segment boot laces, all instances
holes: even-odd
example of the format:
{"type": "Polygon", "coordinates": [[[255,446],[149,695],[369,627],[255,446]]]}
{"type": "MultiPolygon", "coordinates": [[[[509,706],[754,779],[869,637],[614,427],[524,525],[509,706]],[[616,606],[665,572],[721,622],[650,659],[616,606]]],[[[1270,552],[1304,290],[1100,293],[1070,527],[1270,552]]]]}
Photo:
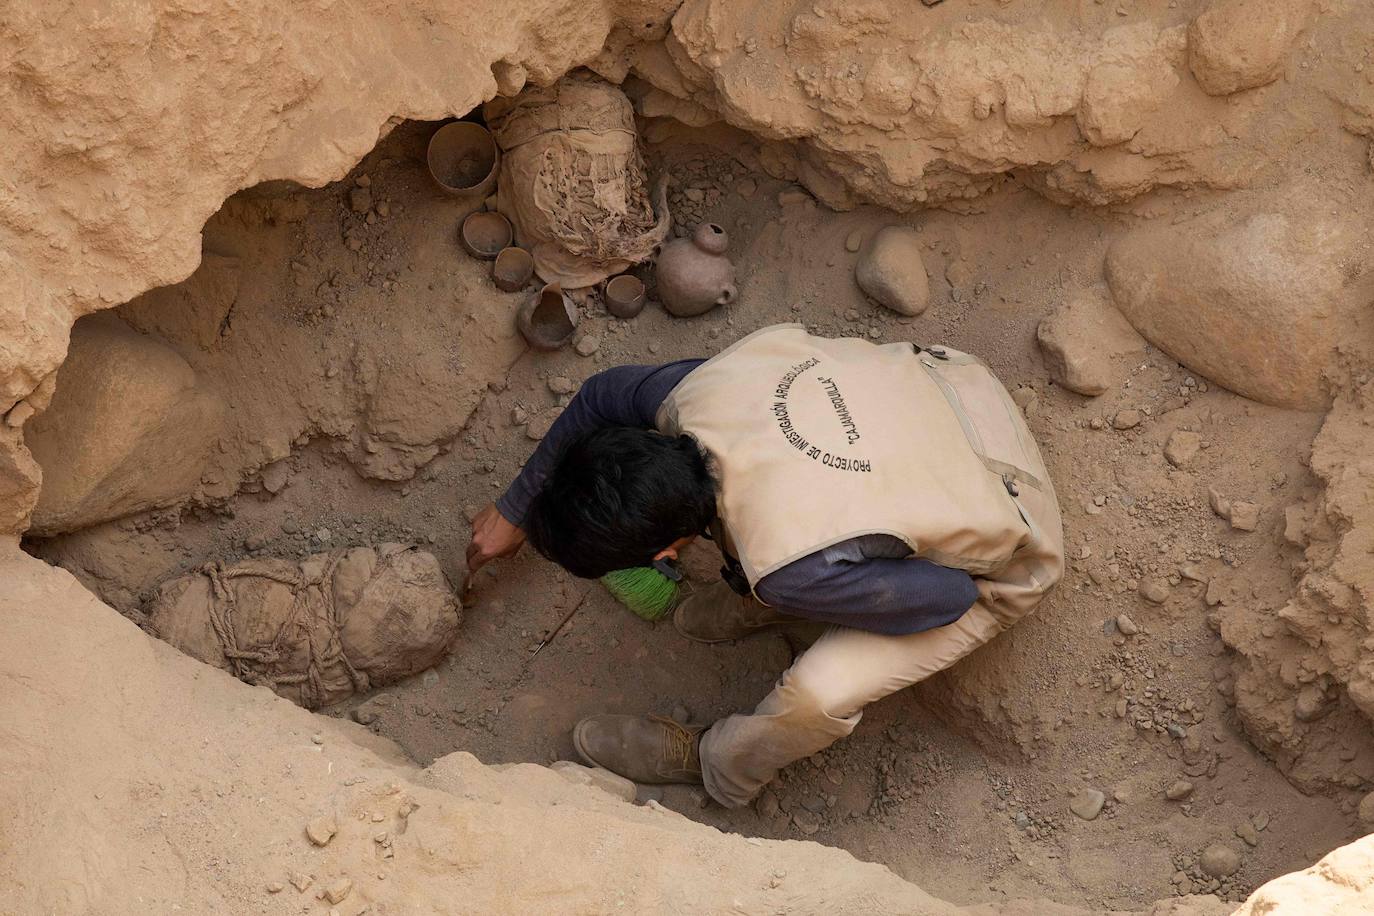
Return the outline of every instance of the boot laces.
{"type": "Polygon", "coordinates": [[[694,769],[691,764],[691,759],[695,746],[695,731],[688,728],[669,717],[658,715],[651,715],[649,719],[661,725],[661,750],[664,760],[679,763],[684,770],[694,769]]]}

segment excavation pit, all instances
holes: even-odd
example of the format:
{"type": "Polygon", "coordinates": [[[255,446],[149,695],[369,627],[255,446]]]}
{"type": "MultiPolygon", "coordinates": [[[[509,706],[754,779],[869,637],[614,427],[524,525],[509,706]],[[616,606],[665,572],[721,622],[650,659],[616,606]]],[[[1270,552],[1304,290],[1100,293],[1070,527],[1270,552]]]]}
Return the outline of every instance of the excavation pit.
{"type": "MultiPolygon", "coordinates": [[[[1259,405],[1199,379],[1155,348],[1142,348],[1103,396],[1090,401],[1048,382],[1035,330],[1057,303],[1065,274],[1090,275],[1105,256],[1100,214],[1065,209],[1021,189],[992,196],[983,215],[928,211],[914,218],[871,207],[837,214],[760,169],[748,149],[731,152],[688,133],[648,147],[648,168],[672,176],[674,215],[685,231],[708,219],[730,233],[740,266],[738,303],[686,322],[650,306],[632,322],[612,317],[594,296],[581,306],[580,336],[598,345],[539,354],[524,347],[513,322],[523,295],[498,291],[482,263],[463,255],[452,232],[466,205],[436,191],[425,170],[426,123],[400,125],[343,180],[319,190],[259,188],[237,194],[205,225],[203,267],[187,281],[113,309],[115,319],[186,362],[195,385],[225,402],[218,447],[206,450],[190,498],[24,543],[29,552],[72,571],[91,591],[139,623],[158,584],[208,564],[405,542],[435,553],[451,583],[461,583],[469,519],[510,481],[577,384],[602,368],[712,355],[759,326],[799,320],[820,334],[947,344],[982,356],[1013,390],[1044,450],[1066,511],[1071,572],[1036,614],[945,675],[872,706],[851,738],[788,769],[753,807],[729,812],[695,788],[641,788],[639,796],[726,831],[764,838],[809,839],[850,850],[957,904],[1025,896],[1134,909],[1191,890],[1239,900],[1264,880],[1301,867],[1359,833],[1338,797],[1300,794],[1246,738],[1225,691],[1228,651],[1207,620],[1209,581],[1239,589],[1233,570],[1246,569],[1252,601],[1277,607],[1290,591],[1291,548],[1273,527],[1250,534],[1220,520],[1206,501],[1209,485],[1277,511],[1315,486],[1305,461],[1321,415],[1259,405]],[[931,308],[912,319],[875,306],[855,285],[849,239],[897,221],[917,227],[932,288],[931,308]],[[1241,853],[1238,869],[1220,879],[1204,872],[1198,857],[1211,843],[1230,840],[1241,853]],[[1176,468],[1163,452],[1174,432],[1202,427],[1209,445],[1176,468]],[[1069,803],[1084,790],[1103,794],[1092,821],[1074,814],[1069,803]],[[358,213],[351,191],[366,186],[373,203],[358,213]],[[1143,418],[1128,426],[1112,422],[1128,410],[1143,418]]],[[[571,578],[527,551],[478,574],[452,651],[431,671],[323,710],[396,742],[420,765],[463,750],[492,765],[574,759],[568,732],[580,717],[600,712],[684,714],[701,723],[756,704],[801,646],[784,634],[707,648],[631,616],[596,585],[571,578]],[[585,606],[536,659],[532,651],[585,593],[585,606]]],[[[718,564],[707,548],[687,555],[689,574],[706,583],[718,564]]]]}

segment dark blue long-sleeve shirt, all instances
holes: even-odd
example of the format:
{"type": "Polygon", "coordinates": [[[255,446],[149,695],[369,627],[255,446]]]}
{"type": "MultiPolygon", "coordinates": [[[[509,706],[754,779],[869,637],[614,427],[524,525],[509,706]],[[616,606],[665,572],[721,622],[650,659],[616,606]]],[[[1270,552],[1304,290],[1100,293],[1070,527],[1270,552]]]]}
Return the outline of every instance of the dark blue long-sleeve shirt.
{"type": "MultiPolygon", "coordinates": [[[[899,539],[886,535],[868,535],[844,541],[797,560],[764,577],[756,586],[758,597],[782,612],[809,619],[894,635],[918,632],[950,623],[962,616],[978,598],[975,585],[968,573],[910,557],[910,548],[899,539]]],[[[585,431],[610,426],[654,428],[657,410],[675,386],[703,360],[684,360],[659,366],[624,366],[605,370],[588,379],[551,428],[522,471],[496,505],[506,520],[522,526],[531,502],[553,466],[563,445],[585,431]]]]}

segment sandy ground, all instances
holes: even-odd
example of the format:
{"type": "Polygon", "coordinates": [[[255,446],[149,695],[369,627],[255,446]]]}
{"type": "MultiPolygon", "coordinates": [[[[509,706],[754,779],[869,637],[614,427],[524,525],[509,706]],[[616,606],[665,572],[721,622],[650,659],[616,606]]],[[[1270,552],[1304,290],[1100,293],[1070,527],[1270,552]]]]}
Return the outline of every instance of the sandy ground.
{"type": "MultiPolygon", "coordinates": [[[[983,356],[1010,386],[1035,390],[1025,409],[1054,476],[1065,514],[1070,570],[1057,592],[995,647],[1007,665],[1003,715],[985,723],[941,705],[959,687],[957,674],[872,706],[854,736],[788,770],[756,808],[726,812],[689,787],[643,792],[722,830],[768,837],[809,837],[885,864],[937,896],[962,903],[1032,895],[1096,906],[1126,906],[1206,888],[1233,899],[1361,834],[1346,799],[1302,796],[1245,741],[1216,682],[1224,647],[1207,622],[1206,586],[1180,573],[1243,572],[1255,607],[1282,605],[1292,587],[1294,550],[1282,545],[1282,510],[1315,484],[1303,461],[1321,416],[1262,407],[1204,383],[1152,348],[1109,393],[1092,401],[1051,386],[1034,342],[1036,323],[1067,294],[1099,282],[1105,243],[1137,213],[1066,210],[1011,185],[961,215],[940,210],[906,218],[871,209],[839,214],[711,149],[677,141],[651,151],[651,167],[669,169],[677,187],[700,190],[682,209],[725,226],[740,273],[739,302],[695,320],[673,320],[655,305],[627,323],[590,304],[582,332],[600,339],[593,355],[524,353],[514,360],[463,352],[440,334],[407,332],[412,315],[505,323],[520,298],[497,292],[455,243],[462,206],[433,194],[420,157],[424,128],[399,129],[357,167],[393,215],[369,226],[348,208],[352,178],[320,191],[294,193],[306,205],[304,218],[278,226],[215,225],[235,218],[232,205],[209,229],[258,236],[249,264],[255,294],[235,307],[233,333],[217,351],[187,354],[193,365],[228,386],[260,357],[248,341],[279,338],[297,372],[323,377],[338,354],[384,337],[397,364],[447,352],[480,392],[458,437],[410,481],[366,480],[327,438],[295,443],[288,485],[274,496],[254,485],[203,510],[153,514],[26,546],[71,568],[106,599],[134,617],[152,584],[209,560],[396,539],[430,543],[458,583],[470,515],[501,492],[534,445],[525,424],[558,408],[550,378],[581,380],[606,366],[709,355],[752,329],[799,320],[818,333],[948,344],[983,356]],[[933,302],[923,317],[903,320],[865,301],[853,284],[849,234],[906,221],[924,233],[933,302]],[[1262,505],[1262,525],[1253,533],[1234,531],[1207,506],[1209,486],[1262,505]],[[1243,867],[1225,886],[1198,881],[1197,852],[1220,839],[1242,853],[1243,867]],[[1171,468],[1161,452],[1170,432],[1185,427],[1201,432],[1205,448],[1185,470],[1171,468]],[[1084,786],[1104,791],[1108,805],[1091,823],[1069,813],[1068,798],[1084,786]],[[1109,421],[1123,408],[1145,412],[1140,425],[1119,431],[1109,421]],[[1182,778],[1194,785],[1182,803],[1165,799],[1165,789],[1182,778]],[[1137,584],[1163,579],[1161,604],[1137,594],[1137,584]],[[288,264],[303,253],[316,275],[302,284],[288,264]],[[1111,621],[1128,613],[1141,631],[1128,639],[1111,621]],[[368,247],[350,251],[342,230],[366,235],[368,247]],[[317,303],[316,279],[331,281],[327,310],[317,303]]],[[[569,731],[579,717],[596,712],[687,712],[700,723],[758,702],[798,646],[782,634],[708,648],[630,616],[593,583],[573,580],[528,552],[481,575],[455,651],[439,668],[401,685],[326,711],[361,718],[423,763],[459,749],[490,763],[572,758],[569,731]],[[588,600],[569,626],[535,659],[531,649],[585,591],[588,600]]],[[[716,563],[703,549],[688,559],[698,581],[707,581],[716,563]]]]}

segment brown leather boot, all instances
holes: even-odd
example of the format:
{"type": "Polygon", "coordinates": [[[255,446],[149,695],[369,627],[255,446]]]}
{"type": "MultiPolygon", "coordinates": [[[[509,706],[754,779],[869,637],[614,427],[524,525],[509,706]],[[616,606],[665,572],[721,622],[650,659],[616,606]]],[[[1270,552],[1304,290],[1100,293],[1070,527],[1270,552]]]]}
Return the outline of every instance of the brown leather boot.
{"type": "Polygon", "coordinates": [[[637,716],[602,714],[583,719],[574,727],[573,740],[577,752],[589,765],[601,767],[638,783],[647,784],[678,783],[702,784],[702,774],[698,743],[705,726],[687,726],[663,716],[637,716]]]}
{"type": "Polygon", "coordinates": [[[779,613],[753,598],[738,595],[722,579],[683,600],[674,611],[673,622],[679,633],[689,639],[704,643],[715,643],[738,639],[760,632],[779,624],[800,619],[779,613]]]}

